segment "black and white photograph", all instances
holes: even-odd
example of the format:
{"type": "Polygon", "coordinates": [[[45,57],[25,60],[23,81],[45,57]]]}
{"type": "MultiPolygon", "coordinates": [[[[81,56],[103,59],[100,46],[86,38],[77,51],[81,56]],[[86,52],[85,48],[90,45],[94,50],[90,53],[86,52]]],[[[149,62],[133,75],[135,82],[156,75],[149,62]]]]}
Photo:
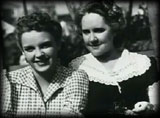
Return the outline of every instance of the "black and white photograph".
{"type": "Polygon", "coordinates": [[[159,86],[160,82],[158,75],[160,70],[159,65],[159,42],[158,38],[159,26],[159,10],[158,12],[159,3],[155,1],[141,1],[103,0],[100,1],[88,0],[83,1],[79,0],[32,0],[22,0],[16,1],[8,0],[1,3],[1,39],[2,43],[1,64],[1,78],[0,82],[1,90],[0,104],[2,117],[54,117],[91,118],[89,117],[144,116],[152,116],[157,115],[159,108],[159,86]]]}

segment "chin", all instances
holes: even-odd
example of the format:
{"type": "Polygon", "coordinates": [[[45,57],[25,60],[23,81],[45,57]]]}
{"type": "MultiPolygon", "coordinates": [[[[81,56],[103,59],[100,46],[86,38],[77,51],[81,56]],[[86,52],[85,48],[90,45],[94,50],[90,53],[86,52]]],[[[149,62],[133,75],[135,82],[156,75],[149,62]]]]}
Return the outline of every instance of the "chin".
{"type": "Polygon", "coordinates": [[[94,57],[98,57],[102,55],[100,52],[91,52],[94,57]]]}
{"type": "Polygon", "coordinates": [[[46,66],[38,67],[40,66],[36,67],[35,66],[35,70],[38,72],[45,73],[43,72],[47,72],[52,69],[51,68],[50,66],[46,66]]]}

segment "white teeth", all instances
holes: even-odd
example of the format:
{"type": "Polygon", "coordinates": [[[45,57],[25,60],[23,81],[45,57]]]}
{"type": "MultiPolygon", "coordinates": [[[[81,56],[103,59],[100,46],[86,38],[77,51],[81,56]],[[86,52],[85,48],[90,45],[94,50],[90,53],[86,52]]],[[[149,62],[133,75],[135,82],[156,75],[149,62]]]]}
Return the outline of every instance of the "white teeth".
{"type": "Polygon", "coordinates": [[[45,64],[45,62],[43,61],[35,61],[35,63],[40,64],[45,64]]]}
{"type": "Polygon", "coordinates": [[[40,66],[45,65],[45,63],[43,62],[37,62],[36,64],[40,66]]]}

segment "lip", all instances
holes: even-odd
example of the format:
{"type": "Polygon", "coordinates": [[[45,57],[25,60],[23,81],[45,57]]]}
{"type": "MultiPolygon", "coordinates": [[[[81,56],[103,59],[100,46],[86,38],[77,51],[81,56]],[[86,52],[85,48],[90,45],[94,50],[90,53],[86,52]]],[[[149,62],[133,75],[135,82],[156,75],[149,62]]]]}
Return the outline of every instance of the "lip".
{"type": "Polygon", "coordinates": [[[98,46],[92,46],[92,49],[98,49],[100,47],[98,46]]]}
{"type": "Polygon", "coordinates": [[[101,46],[99,45],[89,45],[90,47],[94,49],[97,49],[101,46]]]}
{"type": "Polygon", "coordinates": [[[43,66],[48,64],[47,61],[35,61],[34,63],[40,66],[43,66]]]}

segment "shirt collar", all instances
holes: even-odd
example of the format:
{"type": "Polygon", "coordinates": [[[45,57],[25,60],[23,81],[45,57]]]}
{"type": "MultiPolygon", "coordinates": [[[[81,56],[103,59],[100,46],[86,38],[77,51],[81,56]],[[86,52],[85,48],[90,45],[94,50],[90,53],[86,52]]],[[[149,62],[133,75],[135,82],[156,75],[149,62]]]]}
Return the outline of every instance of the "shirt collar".
{"type": "MultiPolygon", "coordinates": [[[[55,92],[61,88],[64,88],[66,82],[65,82],[67,78],[70,74],[68,73],[71,73],[71,69],[70,71],[66,68],[62,66],[58,65],[57,64],[56,72],[53,77],[52,79],[53,79],[49,86],[48,87],[45,95],[44,96],[44,101],[46,102],[55,92]]],[[[32,68],[29,66],[28,66],[22,69],[11,72],[12,76],[15,76],[14,79],[11,79],[12,84],[13,83],[20,84],[24,86],[26,86],[33,89],[34,90],[40,93],[39,88],[33,74],[32,68]],[[17,72],[19,76],[17,77],[16,78],[17,72]]]]}
{"type": "Polygon", "coordinates": [[[81,62],[79,66],[81,68],[79,69],[84,69],[88,74],[90,77],[90,81],[100,82],[101,83],[109,85],[117,85],[117,82],[121,82],[128,79],[133,77],[136,76],[141,75],[147,71],[151,65],[150,60],[146,55],[143,55],[136,53],[129,52],[126,48],[122,53],[121,56],[117,61],[112,71],[111,72],[107,71],[103,65],[99,62],[97,60],[94,56],[90,53],[82,57],[83,58],[83,62],[81,62]]]}
{"type": "Polygon", "coordinates": [[[61,66],[57,67],[57,69],[55,75],[53,76],[53,80],[48,87],[45,95],[44,96],[44,101],[50,100],[48,99],[58,90],[65,87],[65,82],[68,75],[66,73],[65,75],[66,68],[61,66]]]}

